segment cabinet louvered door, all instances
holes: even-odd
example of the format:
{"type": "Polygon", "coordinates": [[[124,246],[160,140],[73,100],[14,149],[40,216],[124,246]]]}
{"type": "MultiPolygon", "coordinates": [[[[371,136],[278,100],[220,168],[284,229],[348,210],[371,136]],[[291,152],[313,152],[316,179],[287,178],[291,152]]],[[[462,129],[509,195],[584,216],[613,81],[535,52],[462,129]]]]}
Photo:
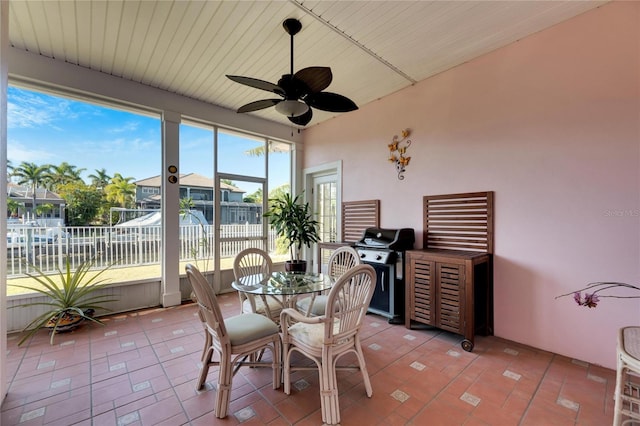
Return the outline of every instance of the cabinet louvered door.
{"type": "Polygon", "coordinates": [[[462,311],[464,307],[464,273],[465,267],[461,265],[442,263],[437,263],[436,267],[437,281],[439,285],[437,286],[438,292],[436,304],[437,313],[436,326],[445,330],[460,334],[463,330],[461,321],[464,316],[462,311]]]}
{"type": "Polygon", "coordinates": [[[413,283],[412,296],[409,301],[410,306],[411,319],[427,325],[435,325],[433,311],[435,292],[435,262],[430,261],[417,257],[412,256],[409,258],[410,266],[408,269],[410,276],[408,282],[413,283]]]}

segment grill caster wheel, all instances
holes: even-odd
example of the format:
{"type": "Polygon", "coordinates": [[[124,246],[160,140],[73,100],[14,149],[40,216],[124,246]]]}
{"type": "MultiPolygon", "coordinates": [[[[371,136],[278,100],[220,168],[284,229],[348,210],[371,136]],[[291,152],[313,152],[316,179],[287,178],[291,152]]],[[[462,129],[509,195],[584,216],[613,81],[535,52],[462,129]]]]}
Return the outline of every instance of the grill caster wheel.
{"type": "Polygon", "coordinates": [[[470,340],[466,339],[462,341],[461,344],[462,349],[468,352],[470,352],[473,350],[474,344],[470,340]]]}

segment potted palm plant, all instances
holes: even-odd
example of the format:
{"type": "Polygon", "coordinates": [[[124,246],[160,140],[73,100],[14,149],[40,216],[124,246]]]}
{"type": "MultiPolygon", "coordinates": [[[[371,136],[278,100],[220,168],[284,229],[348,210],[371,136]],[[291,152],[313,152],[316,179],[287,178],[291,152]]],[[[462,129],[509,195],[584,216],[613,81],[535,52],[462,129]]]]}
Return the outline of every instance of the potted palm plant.
{"type": "Polygon", "coordinates": [[[314,219],[310,208],[309,203],[302,203],[300,198],[302,194],[292,197],[290,194],[286,193],[277,198],[270,199],[270,208],[263,216],[269,218],[271,225],[278,236],[284,238],[290,252],[290,260],[285,263],[285,270],[289,271],[300,272],[306,271],[306,261],[301,259],[301,255],[303,247],[309,247],[314,243],[318,242],[319,238],[318,229],[318,222],[314,219]]]}
{"type": "Polygon", "coordinates": [[[96,272],[90,271],[95,261],[91,260],[83,262],[72,272],[71,267],[71,262],[68,255],[65,259],[65,270],[58,269],[58,277],[47,275],[35,265],[30,266],[37,274],[25,274],[36,281],[31,285],[10,284],[13,286],[21,288],[48,296],[48,300],[17,305],[10,308],[37,306],[45,306],[49,309],[29,323],[22,331],[27,333],[19,342],[19,346],[41,329],[48,329],[51,333],[50,343],[53,344],[54,337],[57,333],[74,329],[79,326],[82,321],[89,320],[99,324],[103,324],[100,320],[92,317],[96,309],[106,309],[100,304],[116,300],[109,295],[94,294],[108,285],[104,279],[97,280],[111,265],[96,272]]]}

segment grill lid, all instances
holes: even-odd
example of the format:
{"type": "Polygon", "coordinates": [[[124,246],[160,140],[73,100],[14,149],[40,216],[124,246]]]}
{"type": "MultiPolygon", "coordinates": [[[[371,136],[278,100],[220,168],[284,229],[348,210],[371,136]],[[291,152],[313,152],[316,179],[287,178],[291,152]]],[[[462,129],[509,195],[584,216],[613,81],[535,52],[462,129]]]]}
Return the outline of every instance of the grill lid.
{"type": "Polygon", "coordinates": [[[415,241],[414,229],[410,228],[394,229],[387,229],[372,227],[365,230],[361,239],[355,243],[355,247],[382,249],[398,251],[403,251],[412,249],[415,241]]]}

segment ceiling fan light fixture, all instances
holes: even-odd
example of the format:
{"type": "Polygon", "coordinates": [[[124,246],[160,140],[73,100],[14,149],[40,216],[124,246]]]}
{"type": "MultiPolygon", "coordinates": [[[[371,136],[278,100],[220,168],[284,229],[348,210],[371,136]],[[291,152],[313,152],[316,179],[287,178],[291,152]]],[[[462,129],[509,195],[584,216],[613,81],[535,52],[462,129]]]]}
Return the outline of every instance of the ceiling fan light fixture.
{"type": "Polygon", "coordinates": [[[305,103],[297,100],[284,100],[275,105],[275,109],[280,113],[288,117],[296,117],[300,116],[304,114],[309,110],[309,106],[305,103]]]}

